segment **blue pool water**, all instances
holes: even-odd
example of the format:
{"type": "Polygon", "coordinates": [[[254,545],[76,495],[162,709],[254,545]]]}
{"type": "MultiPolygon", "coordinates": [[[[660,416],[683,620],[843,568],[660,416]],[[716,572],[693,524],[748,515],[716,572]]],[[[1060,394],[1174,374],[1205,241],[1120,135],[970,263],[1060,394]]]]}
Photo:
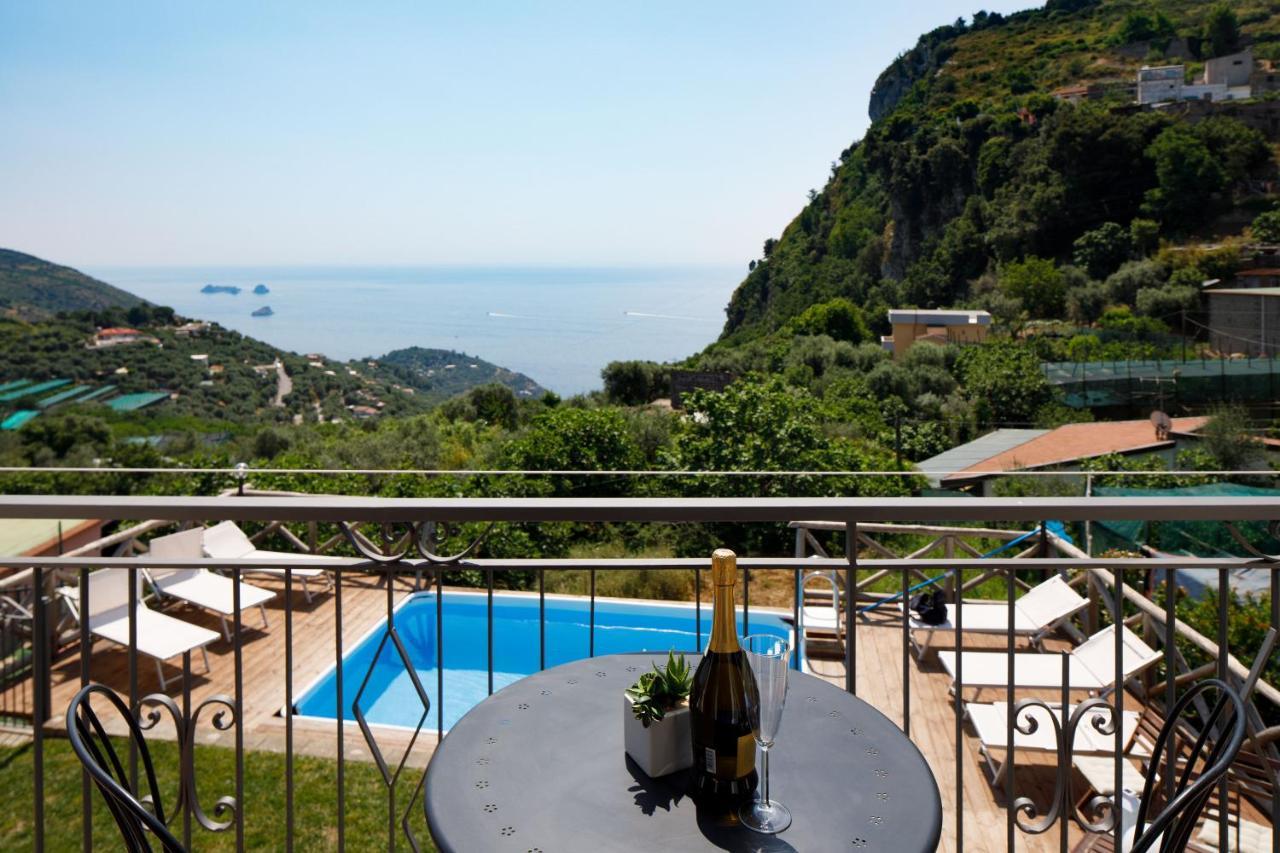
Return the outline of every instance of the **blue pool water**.
{"type": "MultiPolygon", "coordinates": [[[[443,726],[447,729],[488,695],[487,603],[484,593],[446,592],[443,601],[443,726]]],[[[712,623],[709,607],[702,608],[701,638],[697,634],[693,605],[639,604],[597,600],[595,616],[595,654],[600,655],[629,652],[701,651],[712,623]]],[[[344,718],[352,719],[351,706],[377,653],[377,659],[359,705],[369,723],[415,727],[423,711],[412,682],[392,643],[378,647],[386,633],[385,622],[369,633],[343,660],[344,718]]],[[[494,595],[493,658],[495,691],[539,669],[539,610],[536,596],[494,595]]],[[[436,594],[420,593],[407,598],[395,612],[395,625],[408,657],[432,704],[425,728],[437,726],[436,594]]],[[[546,598],[546,665],[550,667],[589,656],[589,603],[583,598],[546,598]]],[[[295,706],[300,715],[336,719],[336,667],[306,690],[295,706]]],[[[752,633],[773,633],[789,639],[791,627],[775,614],[752,610],[749,627],[752,633]]],[[[742,631],[742,614],[738,613],[738,628],[742,631]]]]}

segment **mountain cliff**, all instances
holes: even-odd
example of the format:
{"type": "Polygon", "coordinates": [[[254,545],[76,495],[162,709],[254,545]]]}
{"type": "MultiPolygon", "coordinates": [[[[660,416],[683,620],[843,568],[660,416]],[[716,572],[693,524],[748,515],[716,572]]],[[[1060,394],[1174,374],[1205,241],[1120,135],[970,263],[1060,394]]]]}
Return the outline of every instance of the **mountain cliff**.
{"type": "MultiPolygon", "coordinates": [[[[939,307],[988,301],[999,269],[1032,257],[1049,259],[1062,268],[1078,263],[1077,244],[1099,231],[1125,233],[1128,250],[1117,257],[1145,258],[1159,245],[1183,245],[1240,234],[1253,215],[1273,202],[1266,192],[1277,171],[1272,147],[1277,107],[1272,100],[1143,110],[1135,105],[1133,82],[1141,65],[1180,62],[1190,54],[1186,76],[1199,75],[1207,58],[1248,46],[1259,60],[1280,58],[1280,9],[1259,0],[1219,4],[1183,0],[1146,4],[1120,0],[1051,0],[1045,7],[1003,16],[983,12],[928,32],[879,76],[868,101],[873,123],[865,136],[840,153],[826,185],[764,250],[730,300],[721,347],[775,332],[814,304],[844,297],[865,308],[868,322],[882,332],[885,307],[939,307]]],[[[1090,278],[1105,279],[1115,268],[1089,269],[1090,278]]]]}

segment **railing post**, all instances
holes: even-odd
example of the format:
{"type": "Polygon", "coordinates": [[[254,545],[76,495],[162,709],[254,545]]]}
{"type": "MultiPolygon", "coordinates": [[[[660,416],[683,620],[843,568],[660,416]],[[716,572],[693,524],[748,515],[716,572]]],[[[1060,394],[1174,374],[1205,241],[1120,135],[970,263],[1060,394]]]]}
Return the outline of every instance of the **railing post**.
{"type": "Polygon", "coordinates": [[[33,641],[32,660],[34,679],[33,702],[33,760],[34,820],[33,832],[35,852],[40,853],[44,850],[44,783],[43,729],[51,706],[50,687],[50,631],[47,617],[43,570],[35,567],[32,574],[34,607],[33,616],[33,641]]]}
{"type": "MultiPolygon", "coordinates": [[[[856,575],[858,534],[856,521],[846,521],[845,545],[847,565],[845,572],[845,662],[846,671],[845,684],[847,692],[856,695],[856,636],[855,632],[856,618],[856,575]]],[[[837,636],[839,636],[838,623],[837,618],[837,636]]]]}

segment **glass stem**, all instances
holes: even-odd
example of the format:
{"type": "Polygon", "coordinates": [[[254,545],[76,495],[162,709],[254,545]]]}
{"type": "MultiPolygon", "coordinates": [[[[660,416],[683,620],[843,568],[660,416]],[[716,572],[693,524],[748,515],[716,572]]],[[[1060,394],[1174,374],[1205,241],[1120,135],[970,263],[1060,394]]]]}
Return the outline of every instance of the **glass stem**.
{"type": "Polygon", "coordinates": [[[762,771],[763,778],[762,785],[763,803],[766,807],[770,806],[769,791],[769,749],[766,747],[762,747],[762,771]]]}

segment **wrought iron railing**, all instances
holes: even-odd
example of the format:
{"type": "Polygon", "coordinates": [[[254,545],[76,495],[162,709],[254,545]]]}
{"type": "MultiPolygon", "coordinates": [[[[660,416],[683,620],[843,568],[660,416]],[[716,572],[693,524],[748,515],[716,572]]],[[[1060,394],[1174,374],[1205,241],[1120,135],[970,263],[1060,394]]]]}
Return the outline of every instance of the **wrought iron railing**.
{"type": "MultiPolygon", "coordinates": [[[[1092,605],[1066,633],[1078,639],[1107,623],[1134,625],[1162,649],[1163,682],[1143,674],[1096,697],[1058,728],[1059,762],[1053,792],[1036,800],[1018,788],[1017,749],[1009,749],[992,805],[1003,811],[1005,848],[1022,849],[1056,834],[1059,848],[1105,833],[1119,843],[1122,760],[1115,760],[1114,797],[1091,797],[1079,805],[1072,794],[1070,738],[1085,724],[1114,739],[1114,756],[1125,755],[1121,721],[1127,701],[1166,710],[1203,674],[1243,684],[1257,650],[1229,648],[1227,574],[1240,567],[1270,571],[1271,626],[1280,626],[1280,568],[1272,555],[1208,559],[1175,556],[1090,558],[1045,522],[1160,521],[1266,522],[1280,519],[1280,500],[1248,498],[973,499],[969,498],[783,499],[388,499],[252,494],[213,497],[0,496],[0,518],[92,518],[131,524],[108,538],[61,557],[0,556],[10,575],[0,580],[0,676],[6,689],[0,711],[7,725],[31,724],[34,760],[29,803],[8,802],[8,810],[28,809],[35,849],[47,847],[45,747],[65,709],[53,704],[53,664],[64,649],[90,651],[94,641],[87,618],[73,625],[52,594],[55,584],[77,582],[78,613],[90,614],[88,573],[102,568],[141,572],[149,565],[134,552],[141,537],[164,528],[228,520],[263,525],[262,533],[279,533],[302,553],[286,566],[283,603],[284,669],[285,707],[294,706],[294,571],[317,567],[333,574],[332,607],[337,704],[332,822],[337,847],[346,844],[346,721],[353,718],[347,705],[361,687],[343,683],[343,600],[353,584],[385,583],[386,640],[394,645],[398,578],[435,588],[437,653],[443,658],[442,608],[445,572],[472,570],[482,575],[487,596],[490,691],[493,683],[493,612],[496,576],[513,571],[534,573],[539,604],[539,661],[545,665],[544,577],[549,570],[585,570],[590,574],[588,655],[595,653],[596,573],[625,569],[701,571],[701,559],[487,559],[471,557],[482,534],[450,547],[450,525],[605,523],[792,525],[797,549],[792,556],[744,556],[743,619],[750,621],[752,576],[758,572],[788,572],[793,586],[791,618],[802,638],[805,575],[819,571],[831,578],[844,687],[858,693],[858,634],[887,628],[869,623],[863,610],[895,597],[905,599],[930,570],[978,570],[951,583],[956,655],[953,767],[934,768],[941,786],[954,789],[946,834],[954,849],[980,848],[966,819],[966,751],[972,747],[965,721],[963,592],[988,579],[1003,583],[1009,625],[1026,578],[1062,574],[1089,596],[1092,605]],[[1179,621],[1175,612],[1176,569],[1213,568],[1219,577],[1217,637],[1207,637],[1179,621]],[[1157,603],[1126,583],[1125,571],[1162,572],[1165,600],[1157,603]],[[1017,541],[1018,550],[984,558],[969,540],[1017,541]],[[321,560],[318,552],[344,542],[360,557],[321,560]],[[909,556],[897,557],[884,537],[914,537],[909,556]],[[318,540],[319,525],[337,525],[344,535],[318,540]],[[1195,666],[1185,659],[1188,649],[1209,661],[1195,666]],[[294,534],[286,525],[307,526],[308,534],[294,534]]],[[[206,833],[225,833],[245,847],[245,717],[245,693],[240,588],[236,584],[230,644],[234,672],[229,693],[193,704],[191,654],[184,652],[178,696],[143,693],[138,663],[137,586],[129,583],[127,675],[115,688],[150,726],[166,711],[179,723],[183,770],[176,830],[188,845],[206,833]],[[209,793],[216,809],[208,815],[196,797],[194,745],[203,719],[234,736],[234,791],[209,793]]],[[[1280,851],[1277,727],[1280,691],[1263,680],[1254,693],[1248,726],[1262,771],[1251,776],[1253,803],[1269,821],[1273,850],[1280,851]]],[[[357,720],[386,785],[388,846],[419,846],[396,790],[407,769],[382,755],[379,727],[357,720]]],[[[254,816],[282,824],[282,846],[292,850],[296,839],[294,714],[284,714],[285,813],[254,816]]],[[[901,729],[912,735],[912,626],[900,615],[901,729]]],[[[254,568],[279,568],[273,560],[252,557],[236,559],[164,559],[164,567],[220,570],[235,579],[254,568]]],[[[1006,745],[1029,728],[1013,690],[1007,690],[1006,745]]],[[[94,798],[86,778],[82,786],[82,844],[89,849],[94,798]]],[[[435,702],[435,729],[425,713],[414,734],[444,735],[443,701],[435,702]]],[[[1009,631],[1002,644],[1010,684],[1014,683],[1016,637],[1009,631]]],[[[94,654],[79,654],[79,684],[95,681],[94,654]]],[[[1216,807],[1238,822],[1244,812],[1223,789],[1216,807]]],[[[1115,631],[1113,673],[1124,670],[1121,632],[1115,631]]],[[[1069,705],[1071,692],[1064,658],[1064,688],[1046,699],[1069,705]]],[[[408,808],[420,807],[425,773],[418,773],[408,808]]],[[[1228,849],[1231,820],[1219,820],[1221,849],[1228,849]]],[[[443,667],[437,667],[436,697],[443,698],[443,667]]]]}

